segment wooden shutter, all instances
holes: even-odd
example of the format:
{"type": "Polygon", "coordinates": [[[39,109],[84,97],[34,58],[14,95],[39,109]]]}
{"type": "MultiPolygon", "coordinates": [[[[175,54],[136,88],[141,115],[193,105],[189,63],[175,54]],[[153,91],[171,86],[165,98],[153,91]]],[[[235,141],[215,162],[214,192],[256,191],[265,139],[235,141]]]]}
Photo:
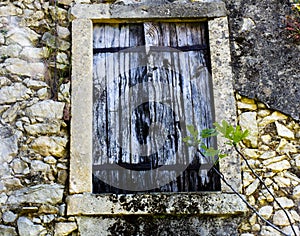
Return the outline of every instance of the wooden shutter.
{"type": "MultiPolygon", "coordinates": [[[[187,134],[186,125],[194,125],[199,132],[204,128],[211,127],[213,118],[210,73],[209,67],[206,23],[144,23],[142,24],[98,24],[94,26],[94,74],[93,79],[94,89],[93,130],[93,184],[95,193],[116,192],[116,193],[129,192],[135,190],[176,192],[210,190],[218,190],[219,186],[218,178],[207,171],[208,161],[198,156],[193,148],[187,147],[182,140],[187,134]],[[146,173],[159,168],[159,177],[152,177],[146,173]],[[133,171],[128,174],[124,174],[116,166],[133,171]],[[121,189],[127,185],[138,185],[137,189],[121,189]],[[149,190],[147,186],[156,186],[149,190]],[[159,182],[157,186],[152,182],[159,182]],[[162,187],[159,183],[165,183],[162,187]]],[[[212,140],[208,140],[208,145],[213,145],[212,140]]]]}

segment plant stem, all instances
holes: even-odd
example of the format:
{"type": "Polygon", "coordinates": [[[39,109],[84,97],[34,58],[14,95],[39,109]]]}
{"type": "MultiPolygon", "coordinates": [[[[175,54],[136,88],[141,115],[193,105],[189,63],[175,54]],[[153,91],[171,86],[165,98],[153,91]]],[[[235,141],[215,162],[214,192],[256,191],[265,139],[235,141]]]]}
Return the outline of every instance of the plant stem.
{"type": "Polygon", "coordinates": [[[250,165],[248,161],[244,155],[237,147],[237,145],[233,145],[238,154],[240,155],[245,162],[247,166],[253,174],[260,182],[266,189],[271,196],[272,196],[274,200],[277,204],[284,212],[288,220],[294,234],[297,236],[297,235],[293,226],[290,218],[287,212],[282,206],[276,199],[274,195],[269,189],[262,179],[260,177],[253,169],[250,165]]]}
{"type": "Polygon", "coordinates": [[[270,226],[282,234],[286,236],[290,236],[291,235],[287,234],[280,229],[269,221],[262,217],[258,211],[244,199],[242,195],[235,190],[226,180],[223,174],[218,171],[215,167],[212,167],[212,168],[220,177],[225,184],[241,199],[256,215],[268,225],[270,226]]]}
{"type": "MultiPolygon", "coordinates": [[[[223,182],[239,197],[247,206],[249,208],[262,220],[268,225],[276,230],[282,234],[282,235],[286,236],[290,236],[291,235],[287,234],[280,229],[262,216],[260,214],[253,206],[249,204],[240,193],[229,184],[222,173],[217,169],[213,166],[212,167],[212,168],[220,177],[223,182]]],[[[206,159],[208,158],[202,153],[203,152],[199,149],[196,150],[200,153],[200,155],[206,159]]],[[[294,233],[294,228],[293,231],[294,233]]],[[[295,235],[297,236],[296,233],[295,235]]]]}

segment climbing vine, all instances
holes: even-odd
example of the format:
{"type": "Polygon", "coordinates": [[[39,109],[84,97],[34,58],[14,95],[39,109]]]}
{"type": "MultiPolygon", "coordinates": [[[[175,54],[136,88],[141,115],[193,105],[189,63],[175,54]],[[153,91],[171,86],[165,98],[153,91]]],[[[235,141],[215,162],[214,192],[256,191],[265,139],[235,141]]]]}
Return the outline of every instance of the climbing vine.
{"type": "MultiPolygon", "coordinates": [[[[223,120],[221,124],[217,123],[214,123],[214,128],[202,130],[200,134],[198,132],[193,126],[187,126],[190,136],[186,137],[182,140],[191,146],[195,146],[199,154],[208,161],[210,161],[208,157],[212,157],[214,162],[218,162],[221,158],[225,158],[228,154],[223,153],[219,150],[212,147],[207,147],[204,141],[207,138],[220,135],[226,139],[226,144],[231,146],[238,153],[254,176],[257,178],[262,185],[272,197],[279,207],[281,209],[282,209],[287,218],[292,229],[294,235],[297,236],[290,217],[287,212],[284,208],[278,201],[273,193],[267,186],[260,176],[256,173],[249,163],[247,159],[244,155],[239,149],[238,144],[246,138],[249,134],[248,130],[242,131],[240,126],[235,127],[223,120]]],[[[286,233],[266,219],[247,201],[245,199],[237,190],[233,188],[222,173],[215,167],[214,163],[212,163],[212,169],[221,179],[235,194],[239,196],[244,203],[263,221],[270,226],[282,234],[283,235],[288,236],[290,235],[286,233]]]]}

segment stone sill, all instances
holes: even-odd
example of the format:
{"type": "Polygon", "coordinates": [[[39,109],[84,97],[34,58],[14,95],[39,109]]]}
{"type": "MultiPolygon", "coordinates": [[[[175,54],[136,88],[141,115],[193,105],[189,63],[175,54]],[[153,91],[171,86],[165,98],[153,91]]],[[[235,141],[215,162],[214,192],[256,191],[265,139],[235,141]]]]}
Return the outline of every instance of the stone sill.
{"type": "Polygon", "coordinates": [[[210,193],[204,192],[206,193],[169,193],[147,194],[126,194],[128,195],[104,194],[98,195],[89,193],[77,194],[71,195],[67,197],[67,215],[131,215],[214,215],[218,216],[223,215],[232,215],[241,214],[247,211],[247,207],[238,196],[234,194],[217,192],[210,193]]]}

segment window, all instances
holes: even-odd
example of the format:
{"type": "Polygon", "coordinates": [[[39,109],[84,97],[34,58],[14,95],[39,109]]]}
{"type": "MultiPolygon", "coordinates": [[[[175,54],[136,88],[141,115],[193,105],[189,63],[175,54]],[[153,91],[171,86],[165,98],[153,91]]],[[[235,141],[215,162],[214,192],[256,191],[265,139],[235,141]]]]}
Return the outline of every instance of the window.
{"type": "MultiPolygon", "coordinates": [[[[144,45],[136,45],[138,49],[144,48],[144,53],[138,53],[131,49],[126,49],[127,45],[108,45],[96,47],[93,53],[93,43],[94,29],[100,28],[109,29],[112,24],[119,24],[117,28],[122,29],[133,26],[142,31],[150,27],[166,27],[161,25],[157,26],[159,21],[171,27],[182,24],[199,25],[201,29],[206,24],[209,46],[211,66],[205,64],[211,71],[212,78],[211,93],[214,99],[214,115],[216,121],[227,120],[233,123],[236,117],[235,108],[235,102],[231,80],[230,56],[228,26],[225,5],[220,1],[213,2],[176,3],[152,6],[142,4],[135,7],[118,4],[82,4],[75,5],[72,9],[73,20],[72,25],[72,95],[71,148],[69,192],[67,208],[68,215],[127,214],[145,214],[157,211],[154,204],[138,212],[133,212],[121,206],[126,201],[135,198],[140,202],[154,201],[158,196],[157,194],[147,194],[119,196],[93,194],[93,183],[92,176],[94,163],[94,172],[99,162],[98,158],[93,160],[93,150],[97,153],[97,148],[93,147],[93,119],[97,131],[101,126],[102,118],[98,119],[92,116],[96,107],[101,104],[101,100],[94,99],[93,95],[99,98],[99,92],[93,88],[101,85],[101,79],[93,85],[93,73],[97,73],[94,69],[93,57],[99,57],[110,52],[105,50],[122,50],[115,55],[126,57],[145,55],[150,51],[152,56],[158,51],[159,47],[144,38],[144,45]],[[128,54],[124,51],[129,50],[128,54]]],[[[199,204],[193,205],[193,213],[196,206],[198,214],[221,214],[230,212],[234,214],[245,211],[245,207],[226,186],[221,185],[220,191],[216,193],[176,193],[168,194],[160,193],[166,206],[161,214],[169,214],[167,198],[172,198],[172,207],[180,203],[182,199],[193,199],[198,203],[204,201],[208,202],[210,207],[199,204]],[[218,208],[212,208],[217,201],[218,208]]],[[[122,72],[117,68],[109,69],[117,75],[109,78],[118,79],[116,84],[110,82],[113,91],[120,91],[113,88],[120,82],[124,82],[123,78],[128,77],[128,73],[135,73],[139,70],[143,73],[149,73],[148,68],[154,70],[153,75],[157,73],[174,74],[178,81],[188,77],[183,73],[192,73],[191,69],[180,71],[181,66],[167,71],[168,67],[160,68],[151,66],[151,56],[150,61],[146,60],[144,68],[140,66],[136,69],[133,63],[131,70],[122,72]]],[[[220,161],[220,170],[234,188],[240,189],[240,164],[238,156],[233,153],[229,153],[230,157],[220,161]]],[[[189,50],[194,47],[182,48],[173,48],[172,56],[177,54],[181,55],[196,54],[206,57],[204,49],[198,50],[199,43],[195,43],[196,47],[192,50],[189,50]]],[[[141,103],[135,106],[137,117],[139,116],[139,109],[146,110],[155,109],[160,110],[160,104],[141,103]]],[[[176,117],[176,109],[174,115],[166,109],[164,117],[176,117]]],[[[218,149],[225,149],[221,144],[223,140],[217,139],[218,149]]],[[[144,168],[156,162],[144,161],[144,168]]],[[[180,208],[185,214],[189,214],[189,210],[178,207],[180,215],[180,208]]],[[[144,142],[146,136],[142,133],[140,141],[144,142]]],[[[119,138],[119,145],[123,146],[123,139],[119,138]]],[[[111,55],[108,60],[113,60],[115,56],[111,55]]],[[[157,58],[152,59],[154,64],[157,58]]],[[[119,96],[120,100],[125,96],[119,96]]],[[[117,104],[123,104],[117,100],[117,104]]],[[[155,121],[155,115],[151,119],[155,121]]],[[[128,170],[133,167],[127,166],[128,170]]],[[[174,60],[180,62],[185,60],[174,60]]],[[[99,69],[105,71],[107,68],[99,69]]],[[[168,85],[171,83],[162,83],[168,85]]],[[[138,131],[138,122],[136,126],[138,131]]],[[[204,104],[212,104],[208,102],[204,104]]]]}
{"type": "MultiPolygon", "coordinates": [[[[197,154],[195,148],[187,146],[182,140],[188,133],[186,129],[187,124],[197,127],[199,134],[202,129],[211,127],[213,122],[210,69],[206,22],[156,23],[147,22],[136,24],[94,24],[93,29],[93,157],[93,193],[140,191],[177,192],[220,190],[219,180],[214,172],[208,172],[211,167],[206,159],[197,154]]],[[[207,145],[214,145],[210,139],[207,145]]]]}

